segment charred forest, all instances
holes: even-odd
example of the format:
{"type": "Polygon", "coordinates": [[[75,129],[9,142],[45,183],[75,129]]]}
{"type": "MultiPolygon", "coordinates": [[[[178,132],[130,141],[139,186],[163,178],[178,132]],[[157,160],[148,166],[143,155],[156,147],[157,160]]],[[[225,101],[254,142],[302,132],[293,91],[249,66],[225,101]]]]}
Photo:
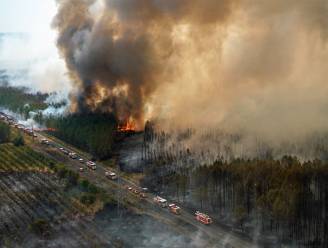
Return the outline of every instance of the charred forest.
{"type": "MultiPolygon", "coordinates": [[[[200,209],[213,215],[218,222],[245,233],[258,240],[273,237],[279,242],[289,245],[294,245],[298,247],[326,247],[328,243],[328,217],[327,213],[328,201],[328,161],[318,159],[302,161],[296,156],[286,155],[278,159],[269,155],[265,158],[235,158],[220,156],[219,152],[212,162],[202,162],[192,149],[186,148],[181,145],[181,140],[188,138],[193,131],[189,130],[184,132],[173,142],[168,133],[154,131],[150,125],[145,129],[143,153],[143,158],[147,164],[144,168],[145,176],[142,181],[143,185],[154,189],[162,194],[173,198],[180,204],[191,209],[200,209]]],[[[209,151],[203,151],[199,156],[207,157],[211,155],[209,151]]]]}
{"type": "Polygon", "coordinates": [[[0,2],[0,247],[88,247],[233,248],[263,247],[268,248],[328,248],[328,69],[328,0],[43,0],[11,1],[0,2]]]}

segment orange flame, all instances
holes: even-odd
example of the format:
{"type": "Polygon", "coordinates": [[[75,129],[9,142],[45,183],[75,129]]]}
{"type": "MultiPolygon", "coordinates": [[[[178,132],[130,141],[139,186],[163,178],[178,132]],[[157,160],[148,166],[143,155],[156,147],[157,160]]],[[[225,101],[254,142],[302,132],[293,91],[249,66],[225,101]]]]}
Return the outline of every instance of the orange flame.
{"type": "Polygon", "coordinates": [[[123,132],[135,132],[136,130],[135,122],[133,120],[129,120],[124,123],[119,124],[118,127],[118,131],[123,132]]]}

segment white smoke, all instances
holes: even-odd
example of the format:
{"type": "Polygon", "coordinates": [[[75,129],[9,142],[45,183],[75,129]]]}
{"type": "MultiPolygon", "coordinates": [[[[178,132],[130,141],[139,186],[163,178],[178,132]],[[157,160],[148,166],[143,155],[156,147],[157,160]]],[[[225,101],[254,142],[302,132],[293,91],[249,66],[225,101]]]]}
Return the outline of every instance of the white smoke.
{"type": "Polygon", "coordinates": [[[7,75],[9,76],[9,84],[15,86],[23,86],[29,88],[33,91],[49,92],[56,91],[60,91],[67,92],[71,90],[69,82],[66,73],[65,65],[58,55],[58,52],[55,46],[55,40],[56,34],[52,32],[47,33],[37,34],[20,34],[16,33],[12,34],[0,34],[0,69],[5,70],[7,75]]]}

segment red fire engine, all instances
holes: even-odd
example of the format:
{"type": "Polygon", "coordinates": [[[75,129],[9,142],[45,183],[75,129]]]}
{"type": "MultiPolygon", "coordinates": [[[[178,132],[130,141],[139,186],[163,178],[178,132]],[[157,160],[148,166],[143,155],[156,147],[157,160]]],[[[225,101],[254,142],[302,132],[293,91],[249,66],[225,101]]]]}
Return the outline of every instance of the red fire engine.
{"type": "Polygon", "coordinates": [[[174,204],[169,204],[169,208],[170,212],[176,214],[176,215],[180,215],[181,213],[181,208],[178,206],[174,204]]]}
{"type": "Polygon", "coordinates": [[[195,216],[196,220],[197,220],[202,223],[206,225],[210,224],[212,223],[212,219],[207,215],[198,211],[196,211],[195,216]]]}

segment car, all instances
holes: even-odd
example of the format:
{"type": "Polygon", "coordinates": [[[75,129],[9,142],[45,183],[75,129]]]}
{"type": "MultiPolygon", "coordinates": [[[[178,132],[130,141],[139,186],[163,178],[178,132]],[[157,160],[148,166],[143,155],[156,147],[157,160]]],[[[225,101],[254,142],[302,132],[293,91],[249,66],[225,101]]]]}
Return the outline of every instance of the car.
{"type": "Polygon", "coordinates": [[[117,180],[118,178],[116,174],[116,173],[108,171],[106,171],[105,174],[106,177],[112,180],[117,180]]]}
{"type": "Polygon", "coordinates": [[[76,153],[72,152],[70,152],[69,155],[70,158],[73,159],[77,159],[78,158],[76,153]]]}
{"type": "Polygon", "coordinates": [[[41,142],[41,144],[44,144],[49,145],[50,144],[48,140],[46,139],[42,139],[41,142]]]}
{"type": "Polygon", "coordinates": [[[78,160],[80,163],[84,163],[84,159],[83,158],[79,158],[78,160]]]}
{"type": "Polygon", "coordinates": [[[80,172],[84,172],[84,168],[82,167],[80,167],[79,170],[80,172]]]}

